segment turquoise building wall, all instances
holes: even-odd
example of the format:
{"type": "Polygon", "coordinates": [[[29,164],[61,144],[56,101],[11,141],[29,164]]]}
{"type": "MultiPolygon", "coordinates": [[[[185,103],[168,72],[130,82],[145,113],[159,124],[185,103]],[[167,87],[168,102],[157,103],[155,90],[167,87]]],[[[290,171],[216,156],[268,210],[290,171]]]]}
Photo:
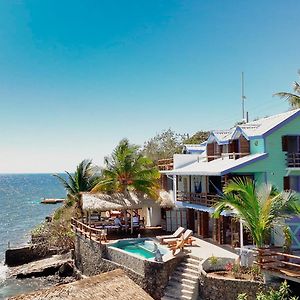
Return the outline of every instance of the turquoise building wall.
{"type": "Polygon", "coordinates": [[[287,135],[300,135],[300,116],[299,116],[287,123],[264,138],[265,139],[259,138],[250,140],[250,149],[251,153],[268,153],[268,156],[264,159],[253,163],[235,170],[231,173],[254,173],[255,178],[259,183],[263,182],[267,182],[271,183],[276,186],[281,190],[283,189],[283,179],[287,173],[285,152],[282,151],[282,136],[287,135]]]}

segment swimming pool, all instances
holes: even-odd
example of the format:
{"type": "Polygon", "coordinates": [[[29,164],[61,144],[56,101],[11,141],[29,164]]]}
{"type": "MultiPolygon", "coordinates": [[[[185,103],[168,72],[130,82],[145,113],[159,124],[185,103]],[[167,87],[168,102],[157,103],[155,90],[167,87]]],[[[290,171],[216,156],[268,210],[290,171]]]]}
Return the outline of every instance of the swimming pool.
{"type": "Polygon", "coordinates": [[[155,245],[156,243],[157,247],[162,255],[168,254],[169,250],[167,247],[159,245],[158,243],[154,242],[154,240],[145,238],[147,239],[135,239],[121,240],[109,246],[112,247],[117,248],[122,250],[133,254],[143,258],[150,259],[151,259],[155,257],[155,245]]]}

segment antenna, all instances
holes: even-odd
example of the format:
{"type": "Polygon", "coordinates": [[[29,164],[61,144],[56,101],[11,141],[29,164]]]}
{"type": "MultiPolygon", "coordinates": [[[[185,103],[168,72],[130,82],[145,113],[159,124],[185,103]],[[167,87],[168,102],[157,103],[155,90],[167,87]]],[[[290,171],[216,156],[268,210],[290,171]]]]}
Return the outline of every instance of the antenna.
{"type": "Polygon", "coordinates": [[[244,94],[244,72],[242,72],[241,77],[241,92],[242,96],[241,94],[242,106],[242,118],[244,122],[245,119],[245,102],[246,96],[244,94]]]}

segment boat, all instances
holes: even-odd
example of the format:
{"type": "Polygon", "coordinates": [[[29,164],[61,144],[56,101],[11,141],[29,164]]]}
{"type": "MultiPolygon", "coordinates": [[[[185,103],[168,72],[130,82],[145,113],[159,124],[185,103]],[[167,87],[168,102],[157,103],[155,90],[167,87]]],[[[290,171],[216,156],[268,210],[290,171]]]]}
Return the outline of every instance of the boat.
{"type": "Polygon", "coordinates": [[[65,199],[61,198],[43,198],[41,201],[42,204],[55,204],[64,202],[65,199]]]}

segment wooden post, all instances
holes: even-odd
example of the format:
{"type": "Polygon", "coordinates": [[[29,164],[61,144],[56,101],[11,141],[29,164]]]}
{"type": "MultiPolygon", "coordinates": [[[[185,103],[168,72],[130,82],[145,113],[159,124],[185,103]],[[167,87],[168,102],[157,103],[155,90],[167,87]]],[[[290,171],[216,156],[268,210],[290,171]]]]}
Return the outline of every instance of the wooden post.
{"type": "Polygon", "coordinates": [[[243,226],[241,218],[240,221],[240,246],[241,250],[244,246],[243,243],[244,245],[243,236],[243,226]]]}
{"type": "Polygon", "coordinates": [[[133,209],[131,209],[131,234],[133,234],[133,209]]]}
{"type": "Polygon", "coordinates": [[[200,236],[201,234],[201,219],[200,221],[201,216],[200,211],[197,211],[197,235],[200,236]]]}

